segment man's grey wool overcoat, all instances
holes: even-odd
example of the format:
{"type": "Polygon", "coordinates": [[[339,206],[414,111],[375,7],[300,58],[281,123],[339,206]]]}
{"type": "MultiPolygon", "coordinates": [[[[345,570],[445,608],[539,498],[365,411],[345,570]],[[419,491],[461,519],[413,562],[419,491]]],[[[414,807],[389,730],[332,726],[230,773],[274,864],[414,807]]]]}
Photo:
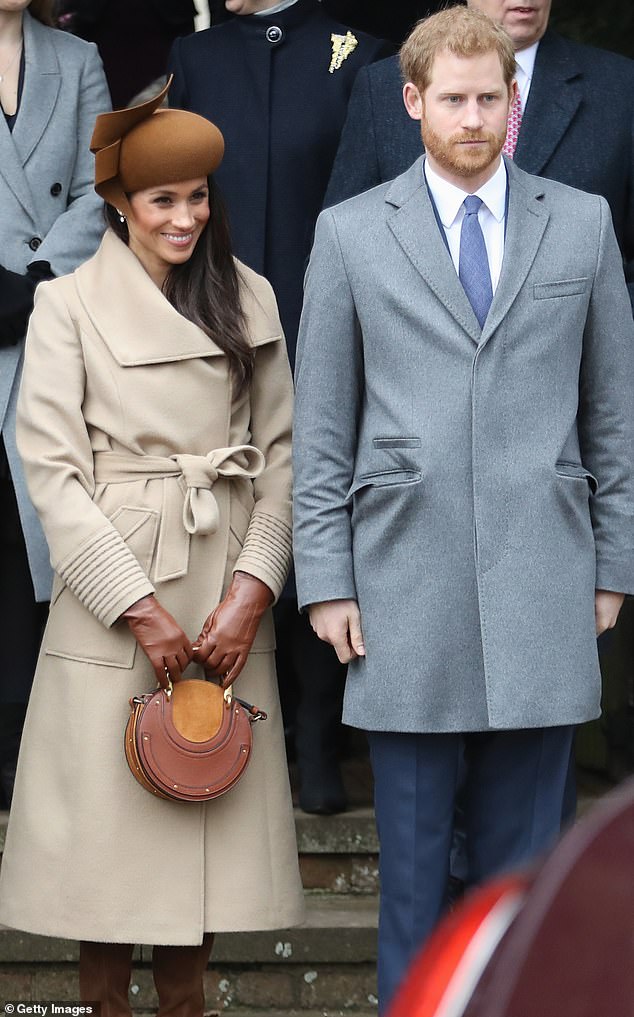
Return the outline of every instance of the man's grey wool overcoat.
{"type": "Polygon", "coordinates": [[[484,328],[480,330],[437,224],[419,160],[402,176],[321,214],[308,274],[298,353],[295,440],[295,557],[300,605],[337,598],[359,599],[367,656],[349,668],[343,720],[365,729],[430,732],[523,728],[580,723],[599,714],[600,683],[595,638],[594,589],[634,592],[634,326],[619,253],[606,200],[524,173],[508,161],[509,197],[504,259],[500,281],[484,328]]]}

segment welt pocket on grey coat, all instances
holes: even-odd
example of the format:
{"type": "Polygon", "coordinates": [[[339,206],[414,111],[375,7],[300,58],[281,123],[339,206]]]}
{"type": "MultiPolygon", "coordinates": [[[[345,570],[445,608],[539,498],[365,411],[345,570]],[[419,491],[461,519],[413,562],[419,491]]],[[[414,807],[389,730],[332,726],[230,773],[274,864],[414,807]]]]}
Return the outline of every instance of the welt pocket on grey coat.
{"type": "Polygon", "coordinates": [[[534,299],[544,299],[577,295],[586,292],[589,282],[588,278],[578,278],[576,279],[549,282],[545,283],[534,283],[534,299]]]}
{"type": "Polygon", "coordinates": [[[345,502],[348,503],[357,492],[365,488],[375,488],[398,487],[420,483],[422,476],[420,470],[406,469],[397,469],[361,475],[354,480],[346,496],[345,502]]]}
{"type": "Polygon", "coordinates": [[[563,478],[584,481],[588,484],[593,494],[598,490],[598,481],[582,464],[563,461],[558,461],[555,466],[555,471],[557,475],[563,478]]]}
{"type": "Polygon", "coordinates": [[[382,437],[380,438],[374,438],[372,444],[375,449],[421,448],[421,439],[416,437],[382,437]]]}

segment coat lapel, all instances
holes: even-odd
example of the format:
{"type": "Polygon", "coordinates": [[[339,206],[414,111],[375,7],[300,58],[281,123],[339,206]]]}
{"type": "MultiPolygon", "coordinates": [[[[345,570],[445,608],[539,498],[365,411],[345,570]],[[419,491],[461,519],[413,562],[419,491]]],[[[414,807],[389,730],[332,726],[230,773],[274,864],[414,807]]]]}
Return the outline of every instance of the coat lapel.
{"type": "Polygon", "coordinates": [[[503,260],[500,278],[489,313],[480,337],[481,344],[485,344],[506,316],[524,284],[538,251],[550,215],[542,203],[544,191],[541,181],[526,174],[513,165],[509,160],[505,160],[509,179],[509,198],[503,260]]]}
{"type": "Polygon", "coordinates": [[[108,230],[96,255],[75,272],[76,285],[80,299],[89,318],[117,363],[125,368],[222,354],[221,350],[195,325],[177,312],[150,278],[136,257],[112,231],[108,230]]]}
{"type": "Polygon", "coordinates": [[[564,40],[555,34],[547,31],[538,47],[528,101],[524,113],[515,155],[515,162],[527,172],[535,174],[541,173],[569,126],[582,100],[582,89],[581,72],[564,40]]]}
{"type": "MultiPolygon", "coordinates": [[[[96,255],[77,269],[74,276],[78,294],[87,316],[114,358],[122,367],[133,367],[203,357],[224,356],[224,352],[196,325],[185,318],[173,307],[150,278],[137,258],[112,231],[107,230],[96,255]]],[[[272,319],[259,304],[239,263],[236,264],[243,281],[242,303],[249,337],[254,347],[283,340],[278,321],[272,319]]]]}
{"type": "Polygon", "coordinates": [[[424,179],[422,157],[407,171],[394,181],[386,196],[386,202],[394,206],[395,211],[388,216],[388,225],[405,254],[443,305],[475,343],[480,342],[481,332],[480,327],[456,272],[447,247],[441,235],[424,179]]]}
{"type": "Polygon", "coordinates": [[[540,181],[526,174],[509,161],[505,159],[509,180],[509,201],[504,253],[501,275],[485,325],[481,330],[455,269],[447,248],[441,236],[422,171],[421,158],[408,171],[394,181],[386,196],[386,201],[396,209],[388,218],[388,225],[404,252],[439,300],[477,345],[486,343],[509,311],[524,283],[538,250],[550,215],[542,204],[543,188],[540,181]]]}
{"type": "Polygon", "coordinates": [[[16,120],[13,137],[21,165],[24,166],[41,138],[48,124],[56,103],[61,83],[61,73],[55,49],[50,37],[50,31],[24,11],[25,78],[20,111],[16,120]]]}

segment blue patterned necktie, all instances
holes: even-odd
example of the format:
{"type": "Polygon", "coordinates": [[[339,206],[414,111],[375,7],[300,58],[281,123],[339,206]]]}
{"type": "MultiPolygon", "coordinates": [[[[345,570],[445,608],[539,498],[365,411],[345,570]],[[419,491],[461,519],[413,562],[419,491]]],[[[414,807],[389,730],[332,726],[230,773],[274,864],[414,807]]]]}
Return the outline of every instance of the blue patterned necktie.
{"type": "Polygon", "coordinates": [[[492,301],[492,287],[487,254],[484,238],[478,217],[478,212],[482,204],[482,199],[474,195],[468,195],[464,201],[465,212],[461,228],[459,260],[459,277],[482,329],[492,301]]]}

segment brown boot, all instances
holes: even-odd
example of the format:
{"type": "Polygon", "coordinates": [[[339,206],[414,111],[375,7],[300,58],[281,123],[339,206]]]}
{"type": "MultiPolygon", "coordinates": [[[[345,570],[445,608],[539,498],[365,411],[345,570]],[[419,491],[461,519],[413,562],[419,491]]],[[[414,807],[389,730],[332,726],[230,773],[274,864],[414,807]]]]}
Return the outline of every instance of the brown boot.
{"type": "Polygon", "coordinates": [[[213,933],[205,933],[202,944],[198,946],[154,946],[152,956],[153,976],[159,999],[159,1006],[157,1017],[203,1017],[205,1003],[203,984],[203,976],[209,960],[214,939],[213,933]]]}
{"type": "Polygon", "coordinates": [[[128,994],[131,979],[133,944],[102,943],[89,941],[81,941],[79,968],[80,998],[82,1002],[97,1001],[101,1002],[101,1017],[132,1017],[128,994]]]}

